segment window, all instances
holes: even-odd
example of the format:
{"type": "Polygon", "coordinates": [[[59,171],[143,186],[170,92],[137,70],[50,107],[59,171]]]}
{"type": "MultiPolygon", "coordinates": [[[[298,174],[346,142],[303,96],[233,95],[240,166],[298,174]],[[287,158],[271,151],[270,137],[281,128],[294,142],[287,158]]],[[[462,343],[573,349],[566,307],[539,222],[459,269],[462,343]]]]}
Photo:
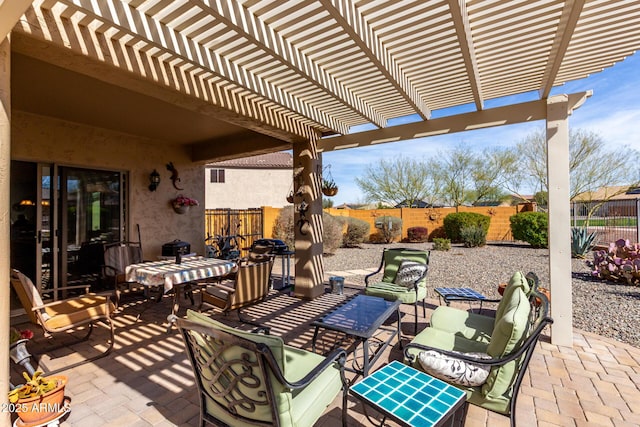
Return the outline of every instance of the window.
{"type": "Polygon", "coordinates": [[[225,181],[225,170],[223,169],[210,169],[210,182],[213,183],[224,183],[225,181]]]}

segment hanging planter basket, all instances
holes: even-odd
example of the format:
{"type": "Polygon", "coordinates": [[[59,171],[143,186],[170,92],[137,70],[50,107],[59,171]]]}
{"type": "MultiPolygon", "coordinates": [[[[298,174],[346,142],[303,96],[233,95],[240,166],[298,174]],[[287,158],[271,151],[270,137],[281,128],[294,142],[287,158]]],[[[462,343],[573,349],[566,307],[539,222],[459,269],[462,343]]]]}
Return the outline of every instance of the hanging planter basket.
{"type": "Polygon", "coordinates": [[[330,169],[330,164],[325,168],[326,172],[324,175],[322,181],[322,185],[321,190],[324,195],[330,197],[335,196],[338,192],[338,187],[333,178],[330,169]]]}
{"type": "Polygon", "coordinates": [[[294,196],[292,190],[286,198],[287,202],[289,203],[293,203],[294,201],[294,196]]]}
{"type": "Polygon", "coordinates": [[[322,193],[326,196],[330,197],[335,196],[338,192],[338,188],[336,187],[326,187],[323,185],[322,189],[322,193]]]}

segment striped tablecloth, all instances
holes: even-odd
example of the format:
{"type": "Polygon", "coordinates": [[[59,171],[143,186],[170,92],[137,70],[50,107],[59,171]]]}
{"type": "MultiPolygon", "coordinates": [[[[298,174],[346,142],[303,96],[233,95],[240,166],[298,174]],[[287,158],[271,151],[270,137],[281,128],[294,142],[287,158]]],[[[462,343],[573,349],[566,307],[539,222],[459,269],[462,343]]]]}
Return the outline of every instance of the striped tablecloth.
{"type": "Polygon", "coordinates": [[[130,282],[137,282],[149,286],[156,286],[163,285],[165,293],[169,292],[176,285],[182,283],[214,277],[223,276],[237,269],[236,263],[232,261],[212,258],[196,257],[189,257],[182,260],[181,264],[176,264],[174,260],[166,260],[134,264],[130,265],[126,267],[126,280],[130,282]]]}

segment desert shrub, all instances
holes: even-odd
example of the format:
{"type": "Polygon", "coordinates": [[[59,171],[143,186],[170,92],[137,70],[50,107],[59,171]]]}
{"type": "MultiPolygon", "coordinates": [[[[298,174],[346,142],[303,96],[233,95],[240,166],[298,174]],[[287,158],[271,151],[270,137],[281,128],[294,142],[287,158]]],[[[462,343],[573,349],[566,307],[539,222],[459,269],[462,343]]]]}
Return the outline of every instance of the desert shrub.
{"type": "Polygon", "coordinates": [[[357,218],[345,217],[346,223],[347,225],[345,233],[343,237],[343,247],[357,247],[365,241],[368,236],[370,232],[370,224],[362,219],[357,218]]]}
{"type": "Polygon", "coordinates": [[[509,217],[511,230],[514,239],[526,242],[536,248],[546,248],[548,245],[548,217],[546,213],[538,212],[522,212],[509,217]]]}
{"type": "MultiPolygon", "coordinates": [[[[294,226],[294,215],[293,206],[287,206],[282,208],[278,216],[274,222],[273,231],[273,238],[282,240],[293,251],[295,247],[294,226]]],[[[329,254],[334,254],[342,242],[342,223],[335,217],[323,212],[323,252],[329,254]]]]}
{"type": "Polygon", "coordinates": [[[323,233],[322,237],[323,243],[323,254],[334,254],[339,247],[341,246],[343,237],[343,222],[328,213],[323,212],[323,233]]]}
{"type": "Polygon", "coordinates": [[[460,233],[462,228],[472,226],[481,227],[487,234],[490,223],[490,217],[482,214],[471,212],[460,212],[458,213],[452,213],[446,216],[443,221],[443,225],[447,236],[452,242],[458,243],[462,242],[461,234],[460,233]]]}
{"type": "Polygon", "coordinates": [[[286,206],[281,209],[280,212],[274,222],[272,233],[273,237],[283,241],[288,246],[290,250],[294,250],[295,246],[294,244],[295,240],[293,227],[294,221],[294,213],[293,206],[286,206]]]}
{"type": "Polygon", "coordinates": [[[439,251],[446,251],[450,250],[451,246],[451,242],[449,239],[445,238],[434,238],[433,241],[434,245],[433,249],[439,251]]]}
{"type": "Polygon", "coordinates": [[[380,240],[385,243],[390,243],[401,236],[402,230],[402,219],[397,217],[391,216],[382,216],[375,219],[376,226],[379,230],[380,240]]]}
{"type": "Polygon", "coordinates": [[[464,226],[460,231],[460,235],[461,239],[465,246],[470,248],[474,247],[478,247],[486,245],[486,237],[487,233],[483,227],[475,225],[476,226],[464,226]]]}
{"type": "Polygon", "coordinates": [[[409,242],[415,242],[420,243],[428,241],[428,231],[426,227],[417,226],[408,228],[407,233],[409,242]]]}

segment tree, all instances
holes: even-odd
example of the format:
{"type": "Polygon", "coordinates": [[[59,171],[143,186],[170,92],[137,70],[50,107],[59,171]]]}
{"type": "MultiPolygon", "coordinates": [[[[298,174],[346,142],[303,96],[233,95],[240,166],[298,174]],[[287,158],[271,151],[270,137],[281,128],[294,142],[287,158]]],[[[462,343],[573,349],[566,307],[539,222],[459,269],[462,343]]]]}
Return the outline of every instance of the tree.
{"type": "Polygon", "coordinates": [[[443,185],[442,190],[442,195],[445,203],[455,206],[457,211],[458,207],[464,203],[470,201],[472,192],[471,185],[473,170],[476,160],[470,148],[460,144],[449,152],[441,153],[434,159],[429,162],[430,167],[443,185]]]}
{"type": "Polygon", "coordinates": [[[503,188],[510,179],[516,169],[517,158],[515,154],[504,149],[492,148],[485,149],[482,153],[475,153],[468,147],[459,145],[449,151],[440,154],[429,162],[429,166],[437,177],[436,182],[442,182],[443,186],[440,192],[445,202],[457,208],[461,205],[467,203],[473,204],[483,201],[494,201],[501,200],[504,196],[503,188]]]}
{"type": "Polygon", "coordinates": [[[509,150],[496,148],[488,148],[483,151],[481,156],[475,156],[472,174],[472,180],[473,192],[471,193],[472,199],[472,204],[483,201],[498,201],[505,197],[504,188],[505,190],[509,182],[518,169],[517,155],[513,150],[509,150]]]}
{"type": "Polygon", "coordinates": [[[438,187],[426,162],[401,156],[391,159],[380,159],[377,163],[369,165],[366,169],[363,177],[354,179],[367,199],[373,202],[385,202],[395,205],[405,202],[410,206],[418,200],[422,200],[429,203],[437,198],[438,192],[438,187]]]}
{"type": "MultiPolygon", "coordinates": [[[[637,151],[623,146],[613,147],[605,143],[600,135],[590,131],[579,129],[571,129],[569,133],[570,168],[570,200],[574,200],[579,194],[590,193],[602,187],[608,187],[617,184],[628,184],[637,185],[638,179],[636,170],[631,177],[627,172],[629,168],[629,159],[636,159],[638,155],[637,151]]],[[[544,129],[537,129],[517,145],[517,150],[528,173],[524,178],[538,191],[548,193],[547,172],[547,152],[546,135],[544,129]]],[[[626,187],[616,192],[612,192],[607,195],[607,199],[626,191],[626,187]]]]}

